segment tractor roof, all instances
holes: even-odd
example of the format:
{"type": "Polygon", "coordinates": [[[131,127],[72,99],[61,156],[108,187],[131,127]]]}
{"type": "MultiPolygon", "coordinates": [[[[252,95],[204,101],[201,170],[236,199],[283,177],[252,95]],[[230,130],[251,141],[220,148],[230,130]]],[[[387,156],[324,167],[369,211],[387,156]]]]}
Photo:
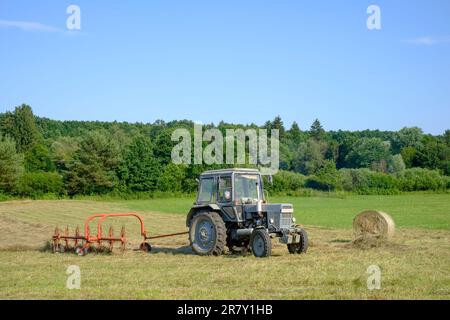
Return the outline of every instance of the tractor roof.
{"type": "Polygon", "coordinates": [[[235,173],[244,173],[259,174],[259,170],[258,169],[244,168],[228,168],[230,169],[226,169],[212,170],[206,171],[201,174],[201,176],[208,175],[223,175],[235,173]]]}

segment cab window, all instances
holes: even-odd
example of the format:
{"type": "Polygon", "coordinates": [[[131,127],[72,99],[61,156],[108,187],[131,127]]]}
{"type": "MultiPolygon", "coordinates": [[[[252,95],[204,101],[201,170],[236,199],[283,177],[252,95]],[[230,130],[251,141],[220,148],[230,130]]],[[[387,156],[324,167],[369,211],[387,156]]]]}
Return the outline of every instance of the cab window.
{"type": "Polygon", "coordinates": [[[261,200],[258,198],[262,198],[262,193],[260,179],[259,175],[241,174],[237,174],[235,177],[235,199],[240,200],[244,199],[249,200],[261,200]]]}
{"type": "Polygon", "coordinates": [[[199,194],[198,198],[198,202],[211,202],[214,189],[214,178],[210,177],[212,178],[205,178],[201,179],[199,194]]]}
{"type": "Polygon", "coordinates": [[[230,202],[232,199],[232,181],[231,176],[226,176],[224,177],[220,177],[218,183],[218,202],[223,203],[230,202]]]}

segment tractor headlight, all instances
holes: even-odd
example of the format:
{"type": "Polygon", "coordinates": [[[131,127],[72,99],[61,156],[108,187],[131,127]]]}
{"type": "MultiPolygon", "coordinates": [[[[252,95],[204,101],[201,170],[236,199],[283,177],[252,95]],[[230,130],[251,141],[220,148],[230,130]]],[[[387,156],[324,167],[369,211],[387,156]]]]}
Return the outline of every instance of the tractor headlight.
{"type": "Polygon", "coordinates": [[[292,217],[292,222],[295,223],[296,223],[296,218],[294,217],[292,217]]]}
{"type": "Polygon", "coordinates": [[[275,222],[273,218],[272,218],[269,220],[270,224],[274,224],[274,222],[275,222]]]}

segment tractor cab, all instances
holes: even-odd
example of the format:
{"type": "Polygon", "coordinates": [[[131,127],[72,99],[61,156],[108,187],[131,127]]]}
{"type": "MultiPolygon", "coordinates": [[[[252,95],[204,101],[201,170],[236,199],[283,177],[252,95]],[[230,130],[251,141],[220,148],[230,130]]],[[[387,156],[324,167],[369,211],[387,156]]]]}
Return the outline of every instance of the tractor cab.
{"type": "Polygon", "coordinates": [[[210,171],[205,173],[200,177],[199,190],[196,204],[199,205],[211,203],[222,203],[220,204],[232,203],[235,205],[256,203],[260,201],[264,201],[263,183],[261,175],[257,170],[246,169],[236,170],[230,171],[210,171]]]}

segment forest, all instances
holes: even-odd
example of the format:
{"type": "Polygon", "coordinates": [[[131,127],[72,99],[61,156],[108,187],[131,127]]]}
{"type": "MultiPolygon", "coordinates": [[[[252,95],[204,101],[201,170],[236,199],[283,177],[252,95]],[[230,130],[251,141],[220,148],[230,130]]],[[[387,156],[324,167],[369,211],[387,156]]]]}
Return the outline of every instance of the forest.
{"type": "MultiPolygon", "coordinates": [[[[188,120],[166,122],[161,120],[149,123],[106,122],[94,121],[61,121],[35,116],[31,107],[24,104],[11,111],[0,114],[0,198],[12,198],[73,197],[87,195],[114,195],[119,197],[152,196],[159,194],[195,193],[197,186],[196,180],[202,171],[219,167],[215,165],[177,165],[171,162],[171,150],[177,143],[171,140],[172,131],[178,128],[193,129],[194,123],[188,120]]],[[[450,187],[450,129],[439,135],[426,134],[419,127],[406,127],[396,132],[375,130],[353,131],[326,131],[318,119],[308,128],[300,128],[296,121],[287,129],[281,118],[277,117],[260,127],[255,124],[234,124],[222,122],[204,126],[208,128],[217,128],[223,132],[227,129],[278,129],[280,136],[280,170],[266,186],[269,193],[292,195],[318,191],[333,192],[348,192],[360,194],[393,194],[415,191],[447,192],[450,187]]]]}

